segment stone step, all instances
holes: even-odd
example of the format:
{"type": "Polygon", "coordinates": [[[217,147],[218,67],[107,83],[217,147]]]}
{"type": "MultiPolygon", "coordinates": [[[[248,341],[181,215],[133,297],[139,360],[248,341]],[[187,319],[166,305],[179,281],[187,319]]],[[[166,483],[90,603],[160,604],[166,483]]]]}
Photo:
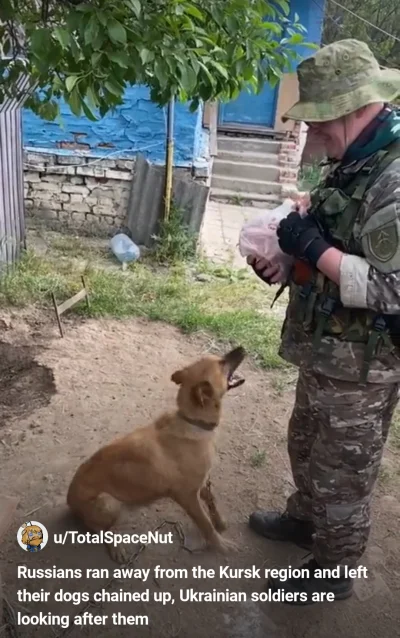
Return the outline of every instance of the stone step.
{"type": "Polygon", "coordinates": [[[272,194],[276,193],[280,195],[283,186],[278,182],[236,178],[218,175],[213,174],[211,182],[211,189],[227,189],[240,194],[247,193],[272,194]]]}
{"type": "Polygon", "coordinates": [[[218,154],[214,161],[219,160],[225,160],[246,163],[250,163],[270,165],[278,165],[279,157],[277,153],[262,153],[242,151],[243,152],[236,151],[224,150],[218,149],[218,154]]]}
{"type": "Polygon", "coordinates": [[[267,153],[279,154],[281,147],[281,142],[275,140],[249,137],[240,137],[218,136],[217,141],[217,145],[218,151],[227,151],[256,153],[260,153],[269,154],[267,153]]]}
{"type": "Polygon", "coordinates": [[[276,194],[267,194],[247,192],[243,193],[239,193],[235,190],[218,188],[212,188],[210,194],[210,200],[234,203],[239,203],[237,201],[250,202],[258,207],[269,208],[273,208],[279,206],[282,202],[282,198],[276,194]]]}
{"type": "Polygon", "coordinates": [[[218,177],[230,177],[242,179],[247,179],[270,182],[277,181],[279,178],[279,174],[280,170],[278,166],[270,165],[262,163],[245,163],[238,161],[227,160],[218,158],[214,160],[213,169],[213,176],[218,177]]]}

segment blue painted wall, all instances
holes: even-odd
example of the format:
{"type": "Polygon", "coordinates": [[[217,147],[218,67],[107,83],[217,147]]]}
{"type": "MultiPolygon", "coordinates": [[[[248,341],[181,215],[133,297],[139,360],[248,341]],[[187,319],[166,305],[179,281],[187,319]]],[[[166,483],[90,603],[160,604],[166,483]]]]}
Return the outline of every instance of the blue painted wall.
{"type": "MultiPolygon", "coordinates": [[[[305,41],[315,44],[319,46],[321,43],[323,22],[325,7],[325,0],[291,0],[290,5],[290,12],[289,19],[293,21],[296,13],[299,15],[299,22],[308,30],[304,35],[305,41]]],[[[313,54],[315,50],[300,45],[295,47],[296,52],[303,59],[313,54]]],[[[296,69],[301,60],[293,63],[292,72],[296,69]]]]}
{"type": "MultiPolygon", "coordinates": [[[[253,126],[261,126],[273,128],[276,117],[277,98],[279,86],[272,88],[267,83],[261,93],[257,94],[243,90],[235,101],[220,104],[219,111],[219,124],[237,124],[253,126]]],[[[289,18],[293,23],[296,13],[299,17],[299,21],[307,31],[304,35],[304,39],[310,43],[320,45],[321,40],[325,0],[291,0],[289,18]]],[[[309,47],[301,46],[294,47],[299,57],[298,60],[292,62],[286,70],[287,73],[294,72],[301,60],[313,54],[314,50],[309,47]]],[[[285,35],[290,38],[290,34],[284,34],[285,35]]]]}
{"type": "MultiPolygon", "coordinates": [[[[109,114],[97,122],[92,122],[85,117],[75,117],[64,103],[61,103],[61,121],[49,122],[44,121],[28,110],[23,111],[23,134],[25,147],[48,149],[66,148],[75,142],[82,145],[79,150],[88,151],[93,156],[132,157],[142,151],[150,161],[163,164],[165,157],[166,110],[160,108],[150,101],[148,88],[136,86],[127,89],[124,105],[117,108],[115,114],[109,114]]],[[[201,144],[202,132],[202,110],[192,114],[186,105],[177,103],[175,109],[175,166],[188,167],[192,165],[201,144]]]]}

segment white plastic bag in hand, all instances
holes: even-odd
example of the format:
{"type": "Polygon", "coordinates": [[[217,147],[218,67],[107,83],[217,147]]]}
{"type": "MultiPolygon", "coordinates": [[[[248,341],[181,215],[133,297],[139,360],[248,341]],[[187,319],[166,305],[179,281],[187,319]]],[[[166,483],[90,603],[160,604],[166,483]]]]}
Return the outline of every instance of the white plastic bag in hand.
{"type": "Polygon", "coordinates": [[[239,239],[239,250],[242,257],[247,257],[258,260],[262,260],[263,267],[274,273],[271,277],[271,283],[282,283],[287,280],[288,275],[294,259],[282,252],[279,246],[276,231],[281,220],[288,216],[289,213],[294,210],[296,206],[296,202],[290,199],[286,199],[281,206],[274,209],[263,211],[263,213],[246,223],[242,228],[239,239]]]}
{"type": "Polygon", "coordinates": [[[263,259],[271,263],[286,256],[281,250],[279,246],[276,231],[281,220],[287,217],[290,212],[294,210],[296,205],[294,201],[290,199],[286,199],[280,207],[264,211],[258,216],[245,223],[241,231],[239,239],[239,250],[242,257],[252,257],[258,259],[263,259]]]}

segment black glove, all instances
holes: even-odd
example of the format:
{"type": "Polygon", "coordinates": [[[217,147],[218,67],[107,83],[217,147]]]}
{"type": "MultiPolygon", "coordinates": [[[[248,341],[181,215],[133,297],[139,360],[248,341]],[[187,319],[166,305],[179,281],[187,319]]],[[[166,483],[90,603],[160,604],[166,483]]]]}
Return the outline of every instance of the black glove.
{"type": "Polygon", "coordinates": [[[296,212],[291,212],[287,217],[280,222],[277,231],[278,242],[280,247],[283,252],[298,259],[306,259],[310,264],[315,265],[321,257],[331,246],[324,238],[318,223],[312,215],[307,215],[302,217],[296,212]]]}

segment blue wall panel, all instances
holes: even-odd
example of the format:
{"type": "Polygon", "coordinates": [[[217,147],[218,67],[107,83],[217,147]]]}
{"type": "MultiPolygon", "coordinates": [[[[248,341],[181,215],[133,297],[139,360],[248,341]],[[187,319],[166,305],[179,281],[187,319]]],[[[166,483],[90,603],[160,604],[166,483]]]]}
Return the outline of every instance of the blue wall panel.
{"type": "MultiPolygon", "coordinates": [[[[165,163],[165,153],[166,112],[150,101],[149,92],[146,87],[133,86],[127,89],[124,104],[116,109],[115,114],[109,113],[99,122],[92,122],[85,117],[75,117],[64,103],[61,103],[61,121],[47,122],[38,117],[28,110],[24,110],[23,118],[24,138],[24,147],[56,149],[76,149],[90,152],[93,156],[130,157],[134,156],[139,152],[143,152],[150,161],[157,163],[165,163]]],[[[186,104],[177,103],[175,109],[175,166],[192,166],[195,148],[201,135],[201,110],[191,114],[186,104]]]]}

